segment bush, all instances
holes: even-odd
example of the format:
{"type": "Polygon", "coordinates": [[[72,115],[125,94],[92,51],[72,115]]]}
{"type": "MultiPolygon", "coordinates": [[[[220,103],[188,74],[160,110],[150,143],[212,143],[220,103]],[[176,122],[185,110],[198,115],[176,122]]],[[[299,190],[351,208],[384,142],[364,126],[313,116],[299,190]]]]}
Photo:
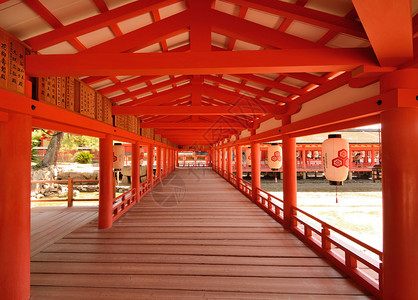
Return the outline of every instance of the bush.
{"type": "Polygon", "coordinates": [[[74,156],[74,161],[78,163],[84,164],[88,164],[92,162],[92,157],[93,159],[94,155],[87,151],[80,151],[82,152],[77,152],[74,156]]]}

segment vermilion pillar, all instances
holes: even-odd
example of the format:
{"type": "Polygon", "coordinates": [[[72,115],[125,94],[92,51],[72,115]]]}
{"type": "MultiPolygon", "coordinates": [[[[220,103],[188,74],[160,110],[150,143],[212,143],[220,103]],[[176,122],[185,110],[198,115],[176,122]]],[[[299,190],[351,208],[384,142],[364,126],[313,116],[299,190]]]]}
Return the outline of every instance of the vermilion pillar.
{"type": "Polygon", "coordinates": [[[297,205],[297,183],[296,160],[296,139],[284,134],[282,143],[283,149],[283,189],[284,225],[283,223],[284,228],[289,229],[291,228],[292,220],[292,207],[297,205]]]}
{"type": "Polygon", "coordinates": [[[228,155],[227,162],[228,162],[227,165],[227,172],[230,174],[232,174],[232,147],[228,147],[227,150],[227,157],[228,155]]]}
{"type": "Polygon", "coordinates": [[[161,148],[162,147],[158,146],[156,148],[156,177],[158,178],[161,174],[161,148]]]}
{"type": "Polygon", "coordinates": [[[152,145],[148,145],[147,152],[147,180],[151,187],[153,186],[153,173],[154,155],[154,146],[152,145]]]}
{"type": "Polygon", "coordinates": [[[175,158],[176,162],[175,164],[177,168],[178,167],[179,167],[178,150],[176,150],[175,158]]]}
{"type": "MultiPolygon", "coordinates": [[[[133,143],[132,146],[132,154],[131,175],[131,187],[136,189],[137,194],[139,193],[140,179],[140,145],[137,143],[133,143]]],[[[138,200],[139,196],[137,199],[138,200]]]]}
{"type": "Polygon", "coordinates": [[[236,170],[236,179],[237,177],[236,185],[239,190],[240,186],[240,181],[242,178],[242,147],[243,146],[240,145],[236,146],[236,164],[235,162],[236,170]]]}
{"type": "Polygon", "coordinates": [[[171,173],[172,169],[172,150],[167,148],[167,169],[168,173],[171,173]]]}
{"type": "Polygon", "coordinates": [[[222,158],[221,156],[222,162],[222,176],[224,176],[224,174],[227,168],[226,163],[226,152],[224,148],[222,148],[221,151],[222,158]]]}
{"type": "Polygon", "coordinates": [[[167,163],[168,165],[167,158],[167,148],[164,147],[162,150],[163,157],[162,160],[162,164],[163,174],[166,174],[167,172],[167,163]]]}
{"type": "MultiPolygon", "coordinates": [[[[382,184],[383,206],[383,299],[418,299],[418,290],[416,284],[418,276],[418,197],[418,107],[403,107],[381,113],[382,155],[382,184]]],[[[382,92],[399,88],[409,91],[408,96],[400,92],[398,98],[398,103],[411,106],[417,101],[418,91],[418,70],[402,70],[384,76],[381,81],[382,92]]]]}
{"type": "Polygon", "coordinates": [[[99,142],[100,152],[100,179],[99,186],[100,184],[99,197],[99,212],[98,225],[100,229],[108,228],[112,226],[112,218],[113,196],[113,184],[114,180],[113,175],[113,135],[106,135],[105,138],[101,138],[99,142]]]}
{"type": "Polygon", "coordinates": [[[252,194],[252,198],[253,202],[256,202],[257,198],[257,189],[261,188],[260,171],[260,144],[258,143],[254,143],[252,144],[251,145],[251,174],[252,194]]]}
{"type": "Polygon", "coordinates": [[[0,164],[1,168],[0,177],[0,190],[1,192],[0,203],[0,298],[5,299],[29,299],[30,295],[30,196],[31,174],[31,116],[9,113],[5,122],[0,122],[0,164]]]}

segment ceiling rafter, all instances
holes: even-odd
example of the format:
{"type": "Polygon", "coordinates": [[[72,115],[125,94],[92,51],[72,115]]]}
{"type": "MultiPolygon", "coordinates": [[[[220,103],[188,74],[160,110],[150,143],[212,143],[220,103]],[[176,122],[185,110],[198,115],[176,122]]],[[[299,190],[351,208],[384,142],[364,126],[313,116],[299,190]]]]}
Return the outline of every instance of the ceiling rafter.
{"type": "Polygon", "coordinates": [[[251,74],[231,74],[231,76],[232,76],[255,83],[263,85],[270,88],[281,90],[288,93],[299,94],[303,94],[307,92],[303,90],[303,89],[285,84],[279,82],[279,81],[267,79],[262,77],[251,74]]]}
{"type": "MultiPolygon", "coordinates": [[[[55,29],[58,29],[63,27],[63,25],[45,6],[38,0],[24,0],[25,3],[50,25],[55,29]]],[[[75,37],[72,38],[68,40],[68,42],[79,51],[83,51],[87,48],[75,37]]]]}
{"type": "Polygon", "coordinates": [[[142,128],[160,128],[183,129],[214,129],[218,128],[233,129],[242,129],[246,128],[246,124],[243,122],[235,122],[231,121],[225,122],[207,122],[203,121],[195,122],[191,121],[189,122],[145,122],[140,124],[142,128]]]}
{"type": "Polygon", "coordinates": [[[34,37],[25,40],[25,43],[31,46],[33,50],[40,50],[68,40],[108,26],[109,24],[116,23],[132,18],[150,11],[156,9],[181,1],[182,0],[141,0],[110,10],[104,13],[81,20],[34,37]]]}
{"type": "Polygon", "coordinates": [[[137,78],[130,79],[111,86],[99,89],[97,90],[104,95],[106,95],[117,91],[122,89],[131,87],[145,82],[145,81],[154,79],[160,77],[160,76],[155,75],[153,76],[141,76],[137,78]]]}
{"type": "Polygon", "coordinates": [[[158,105],[163,104],[167,102],[172,101],[191,95],[192,91],[191,84],[186,84],[188,85],[183,85],[179,87],[174,88],[164,91],[157,93],[158,94],[148,96],[134,100],[133,101],[122,104],[119,106],[130,106],[128,107],[140,105],[147,103],[151,101],[154,105],[158,105]]]}
{"type": "MultiPolygon", "coordinates": [[[[93,0],[93,1],[101,13],[105,13],[105,12],[109,11],[109,10],[104,0],[93,0]]],[[[123,34],[119,27],[116,23],[113,22],[109,24],[109,26],[115,36],[120,36],[123,34]]]]}
{"type": "Polygon", "coordinates": [[[190,14],[188,11],[184,11],[162,20],[140,28],[90,48],[82,52],[83,54],[102,53],[109,53],[132,52],[160,42],[160,41],[187,31],[188,31],[190,14]]]}
{"type": "Polygon", "coordinates": [[[208,81],[217,82],[223,85],[233,88],[239,91],[244,91],[253,94],[257,96],[268,98],[276,101],[285,103],[289,100],[282,96],[277,95],[254,88],[246,85],[242,83],[237,83],[229,80],[223,79],[215,76],[209,75],[207,75],[203,77],[208,81]]]}
{"type": "Polygon", "coordinates": [[[212,29],[213,31],[226,36],[241,40],[267,48],[289,49],[302,48],[302,49],[309,48],[323,48],[323,46],[307,40],[279,31],[255,23],[250,21],[221,12],[215,10],[211,10],[209,16],[212,21],[212,29]]]}
{"type": "Polygon", "coordinates": [[[288,18],[336,31],[362,38],[367,38],[362,26],[361,23],[344,18],[301,6],[280,1],[270,0],[226,0],[229,2],[242,6],[244,6],[269,13],[288,18]]]}
{"type": "Polygon", "coordinates": [[[158,89],[164,88],[168,86],[170,86],[174,83],[177,83],[182,82],[186,80],[189,80],[189,76],[180,76],[173,79],[166,80],[156,84],[151,84],[144,88],[142,88],[128,92],[128,93],[117,96],[110,98],[111,101],[115,103],[131,98],[135,101],[129,102],[132,104],[136,104],[132,102],[136,101],[135,100],[134,97],[154,91],[158,89]]]}

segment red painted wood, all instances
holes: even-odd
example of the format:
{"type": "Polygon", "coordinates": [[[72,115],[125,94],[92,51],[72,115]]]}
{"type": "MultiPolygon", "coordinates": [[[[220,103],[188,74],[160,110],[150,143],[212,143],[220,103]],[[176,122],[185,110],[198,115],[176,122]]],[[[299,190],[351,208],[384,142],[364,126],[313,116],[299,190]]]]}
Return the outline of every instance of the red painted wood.
{"type": "MultiPolygon", "coordinates": [[[[173,79],[168,80],[155,84],[148,85],[147,87],[138,89],[131,92],[128,92],[119,96],[114,97],[110,98],[114,103],[130,98],[134,100],[136,96],[143,94],[145,94],[158,89],[168,87],[166,86],[171,86],[176,83],[180,83],[185,81],[189,79],[189,76],[180,76],[173,79]]],[[[145,101],[142,97],[139,101],[132,101],[127,104],[130,105],[138,103],[136,102],[144,103],[148,102],[146,98],[145,101]]],[[[124,81],[124,87],[127,87],[132,86],[131,83],[128,86],[124,81]]],[[[155,76],[145,76],[149,78],[146,80],[150,80],[150,78],[155,78],[155,76]]],[[[138,83],[141,80],[137,80],[138,83]]],[[[136,83],[132,85],[139,84],[137,83],[136,83]]],[[[182,88],[177,88],[180,89],[182,88]]]]}
{"type": "MultiPolygon", "coordinates": [[[[87,54],[109,53],[132,52],[159,42],[162,40],[172,37],[189,30],[187,28],[189,24],[188,21],[190,17],[190,13],[187,10],[162,20],[140,28],[90,48],[82,52],[87,54]]],[[[164,74],[162,73],[158,75],[164,74]]]]}
{"type": "Polygon", "coordinates": [[[96,90],[104,95],[106,95],[112,93],[119,90],[123,89],[140,84],[145,82],[159,77],[160,76],[140,76],[140,77],[124,81],[111,86],[104,88],[96,90]]]}
{"type": "Polygon", "coordinates": [[[147,148],[147,180],[151,187],[152,188],[154,184],[153,181],[153,174],[154,156],[154,146],[152,145],[148,145],[147,148]]]}
{"type": "Polygon", "coordinates": [[[150,115],[218,115],[263,115],[267,113],[278,114],[283,114],[287,110],[285,106],[280,106],[265,104],[252,107],[244,106],[231,106],[227,105],[211,106],[187,106],[183,107],[173,106],[137,106],[133,107],[125,106],[112,106],[112,112],[115,115],[139,115],[143,114],[150,115]]]}
{"type": "MultiPolygon", "coordinates": [[[[141,105],[150,102],[154,105],[158,105],[177,100],[177,99],[182,98],[188,96],[192,93],[192,89],[190,85],[186,85],[178,87],[166,91],[160,92],[156,94],[148,96],[125,103],[120,105],[121,107],[141,105]]],[[[125,97],[123,97],[123,100],[128,99],[125,97]]]]}
{"type": "MultiPolygon", "coordinates": [[[[288,135],[284,135],[282,140],[283,154],[283,200],[284,220],[283,224],[284,228],[290,229],[292,226],[293,214],[292,207],[297,207],[297,183],[296,160],[296,138],[292,138],[288,135]]],[[[290,118],[284,120],[284,125],[289,124],[290,122],[290,118]]]]}
{"type": "Polygon", "coordinates": [[[99,142],[100,152],[100,179],[99,186],[100,184],[99,199],[99,217],[98,224],[99,228],[103,229],[108,228],[112,226],[113,187],[114,183],[113,170],[113,136],[107,134],[105,138],[101,138],[99,142]]]}
{"type": "Polygon", "coordinates": [[[124,49],[114,49],[115,53],[94,53],[73,55],[69,54],[47,55],[36,55],[26,56],[27,75],[32,76],[80,76],[117,75],[121,74],[128,75],[158,75],[163,74],[170,75],[195,74],[244,73],[242,74],[252,73],[311,72],[335,72],[351,70],[361,65],[378,65],[371,49],[364,48],[327,48],[325,49],[289,49],[254,51],[231,51],[171,53],[118,53],[124,49]]]}
{"type": "Polygon", "coordinates": [[[113,23],[117,23],[122,21],[145,13],[153,9],[157,9],[170,4],[178,2],[178,0],[143,0],[145,1],[136,2],[128,4],[98,15],[58,28],[54,30],[26,40],[24,41],[31,46],[33,50],[40,50],[85,34],[107,26],[113,23]]]}
{"type": "MultiPolygon", "coordinates": [[[[412,242],[418,234],[418,204],[416,197],[418,190],[418,161],[417,157],[418,145],[418,110],[416,106],[403,107],[382,112],[381,116],[382,132],[382,171],[383,175],[382,182],[383,208],[383,292],[383,299],[412,299],[418,297],[415,280],[418,276],[418,259],[417,244],[412,242]]],[[[403,98],[412,98],[417,95],[417,80],[405,78],[406,74],[413,75],[415,71],[409,70],[396,72],[386,75],[381,86],[382,91],[394,88],[400,83],[415,91],[411,96],[401,96],[398,102],[408,101],[403,98]]]]}
{"type": "Polygon", "coordinates": [[[308,48],[323,48],[323,46],[301,38],[254,23],[219,11],[212,10],[209,14],[214,32],[236,39],[241,40],[261,46],[268,49],[295,49],[299,48],[303,49],[308,48]]]}
{"type": "Polygon", "coordinates": [[[9,113],[7,119],[0,123],[0,142],[1,146],[0,157],[0,163],[3,171],[0,174],[0,188],[2,195],[0,199],[0,294],[2,299],[29,299],[30,295],[29,289],[30,285],[30,188],[31,169],[30,167],[31,161],[30,156],[31,146],[31,117],[23,114],[9,113]]]}
{"type": "Polygon", "coordinates": [[[257,189],[261,188],[261,180],[260,175],[261,177],[260,168],[260,144],[258,143],[251,143],[251,177],[252,195],[251,197],[253,202],[257,202],[257,189]]]}
{"type": "Polygon", "coordinates": [[[272,0],[229,0],[229,2],[274,14],[284,17],[304,22],[310,24],[336,31],[345,33],[363,38],[367,38],[360,23],[355,21],[350,20],[316,10],[310,9],[305,7],[284,2],[280,2],[272,0]]]}
{"type": "Polygon", "coordinates": [[[413,47],[413,29],[411,15],[411,1],[407,0],[373,0],[363,1],[355,0],[353,3],[362,23],[365,28],[368,38],[376,54],[381,66],[396,66],[402,63],[409,61],[414,58],[413,47]]]}

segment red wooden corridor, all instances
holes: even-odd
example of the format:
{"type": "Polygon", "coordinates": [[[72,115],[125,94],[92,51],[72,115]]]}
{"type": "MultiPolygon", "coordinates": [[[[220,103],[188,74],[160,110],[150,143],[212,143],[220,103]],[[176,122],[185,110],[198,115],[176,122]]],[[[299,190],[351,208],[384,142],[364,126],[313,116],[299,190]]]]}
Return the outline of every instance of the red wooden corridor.
{"type": "MultiPolygon", "coordinates": [[[[208,152],[208,165],[221,175],[288,230],[292,231],[376,297],[387,300],[417,299],[418,254],[415,238],[418,234],[418,159],[418,0],[46,0],[0,0],[0,174],[0,296],[9,299],[30,299],[30,233],[31,131],[37,128],[92,136],[100,139],[100,187],[97,232],[130,227],[120,225],[136,215],[142,223],[150,222],[149,194],[162,180],[176,169],[179,151],[186,150],[208,152]],[[296,138],[381,123],[378,161],[382,176],[383,234],[383,251],[376,250],[298,208],[296,138]],[[260,190],[260,144],[281,141],[283,181],[283,202],[260,190]],[[132,151],[132,185],[128,192],[115,198],[113,194],[114,142],[130,143],[132,151]],[[242,149],[251,147],[251,184],[243,181],[242,149]],[[374,255],[371,259],[337,240],[335,236],[342,236],[374,255]],[[140,182],[141,164],[147,164],[147,181],[140,182]],[[378,275],[370,278],[361,271],[364,265],[378,275]],[[147,151],[147,162],[142,162],[142,151],[147,151]],[[137,203],[143,198],[143,213],[137,203]],[[344,253],[339,257],[333,246],[344,253]],[[313,226],[304,219],[314,222],[318,227],[313,226]]],[[[223,201],[205,202],[205,197],[189,202],[200,206],[196,214],[218,207],[223,201]]],[[[55,244],[49,249],[74,249],[83,244],[67,245],[55,244]]],[[[265,230],[278,225],[262,218],[265,230]]],[[[258,292],[266,281],[258,279],[258,292]]],[[[119,282],[129,285],[129,275],[119,282]]],[[[210,192],[219,196],[216,185],[210,192]]],[[[296,288],[290,279],[287,289],[296,288]]],[[[33,281],[42,278],[34,273],[33,281]]],[[[344,166],[350,158],[344,155],[344,166]]],[[[185,217],[180,222],[193,222],[185,217]]]]}
{"type": "Polygon", "coordinates": [[[181,169],[172,173],[137,205],[105,231],[97,229],[97,222],[92,222],[74,231],[32,258],[31,269],[31,299],[110,299],[205,299],[209,298],[236,299],[303,299],[371,299],[349,279],[338,271],[325,259],[319,256],[291,233],[273,220],[238,191],[210,169],[181,169]]]}

